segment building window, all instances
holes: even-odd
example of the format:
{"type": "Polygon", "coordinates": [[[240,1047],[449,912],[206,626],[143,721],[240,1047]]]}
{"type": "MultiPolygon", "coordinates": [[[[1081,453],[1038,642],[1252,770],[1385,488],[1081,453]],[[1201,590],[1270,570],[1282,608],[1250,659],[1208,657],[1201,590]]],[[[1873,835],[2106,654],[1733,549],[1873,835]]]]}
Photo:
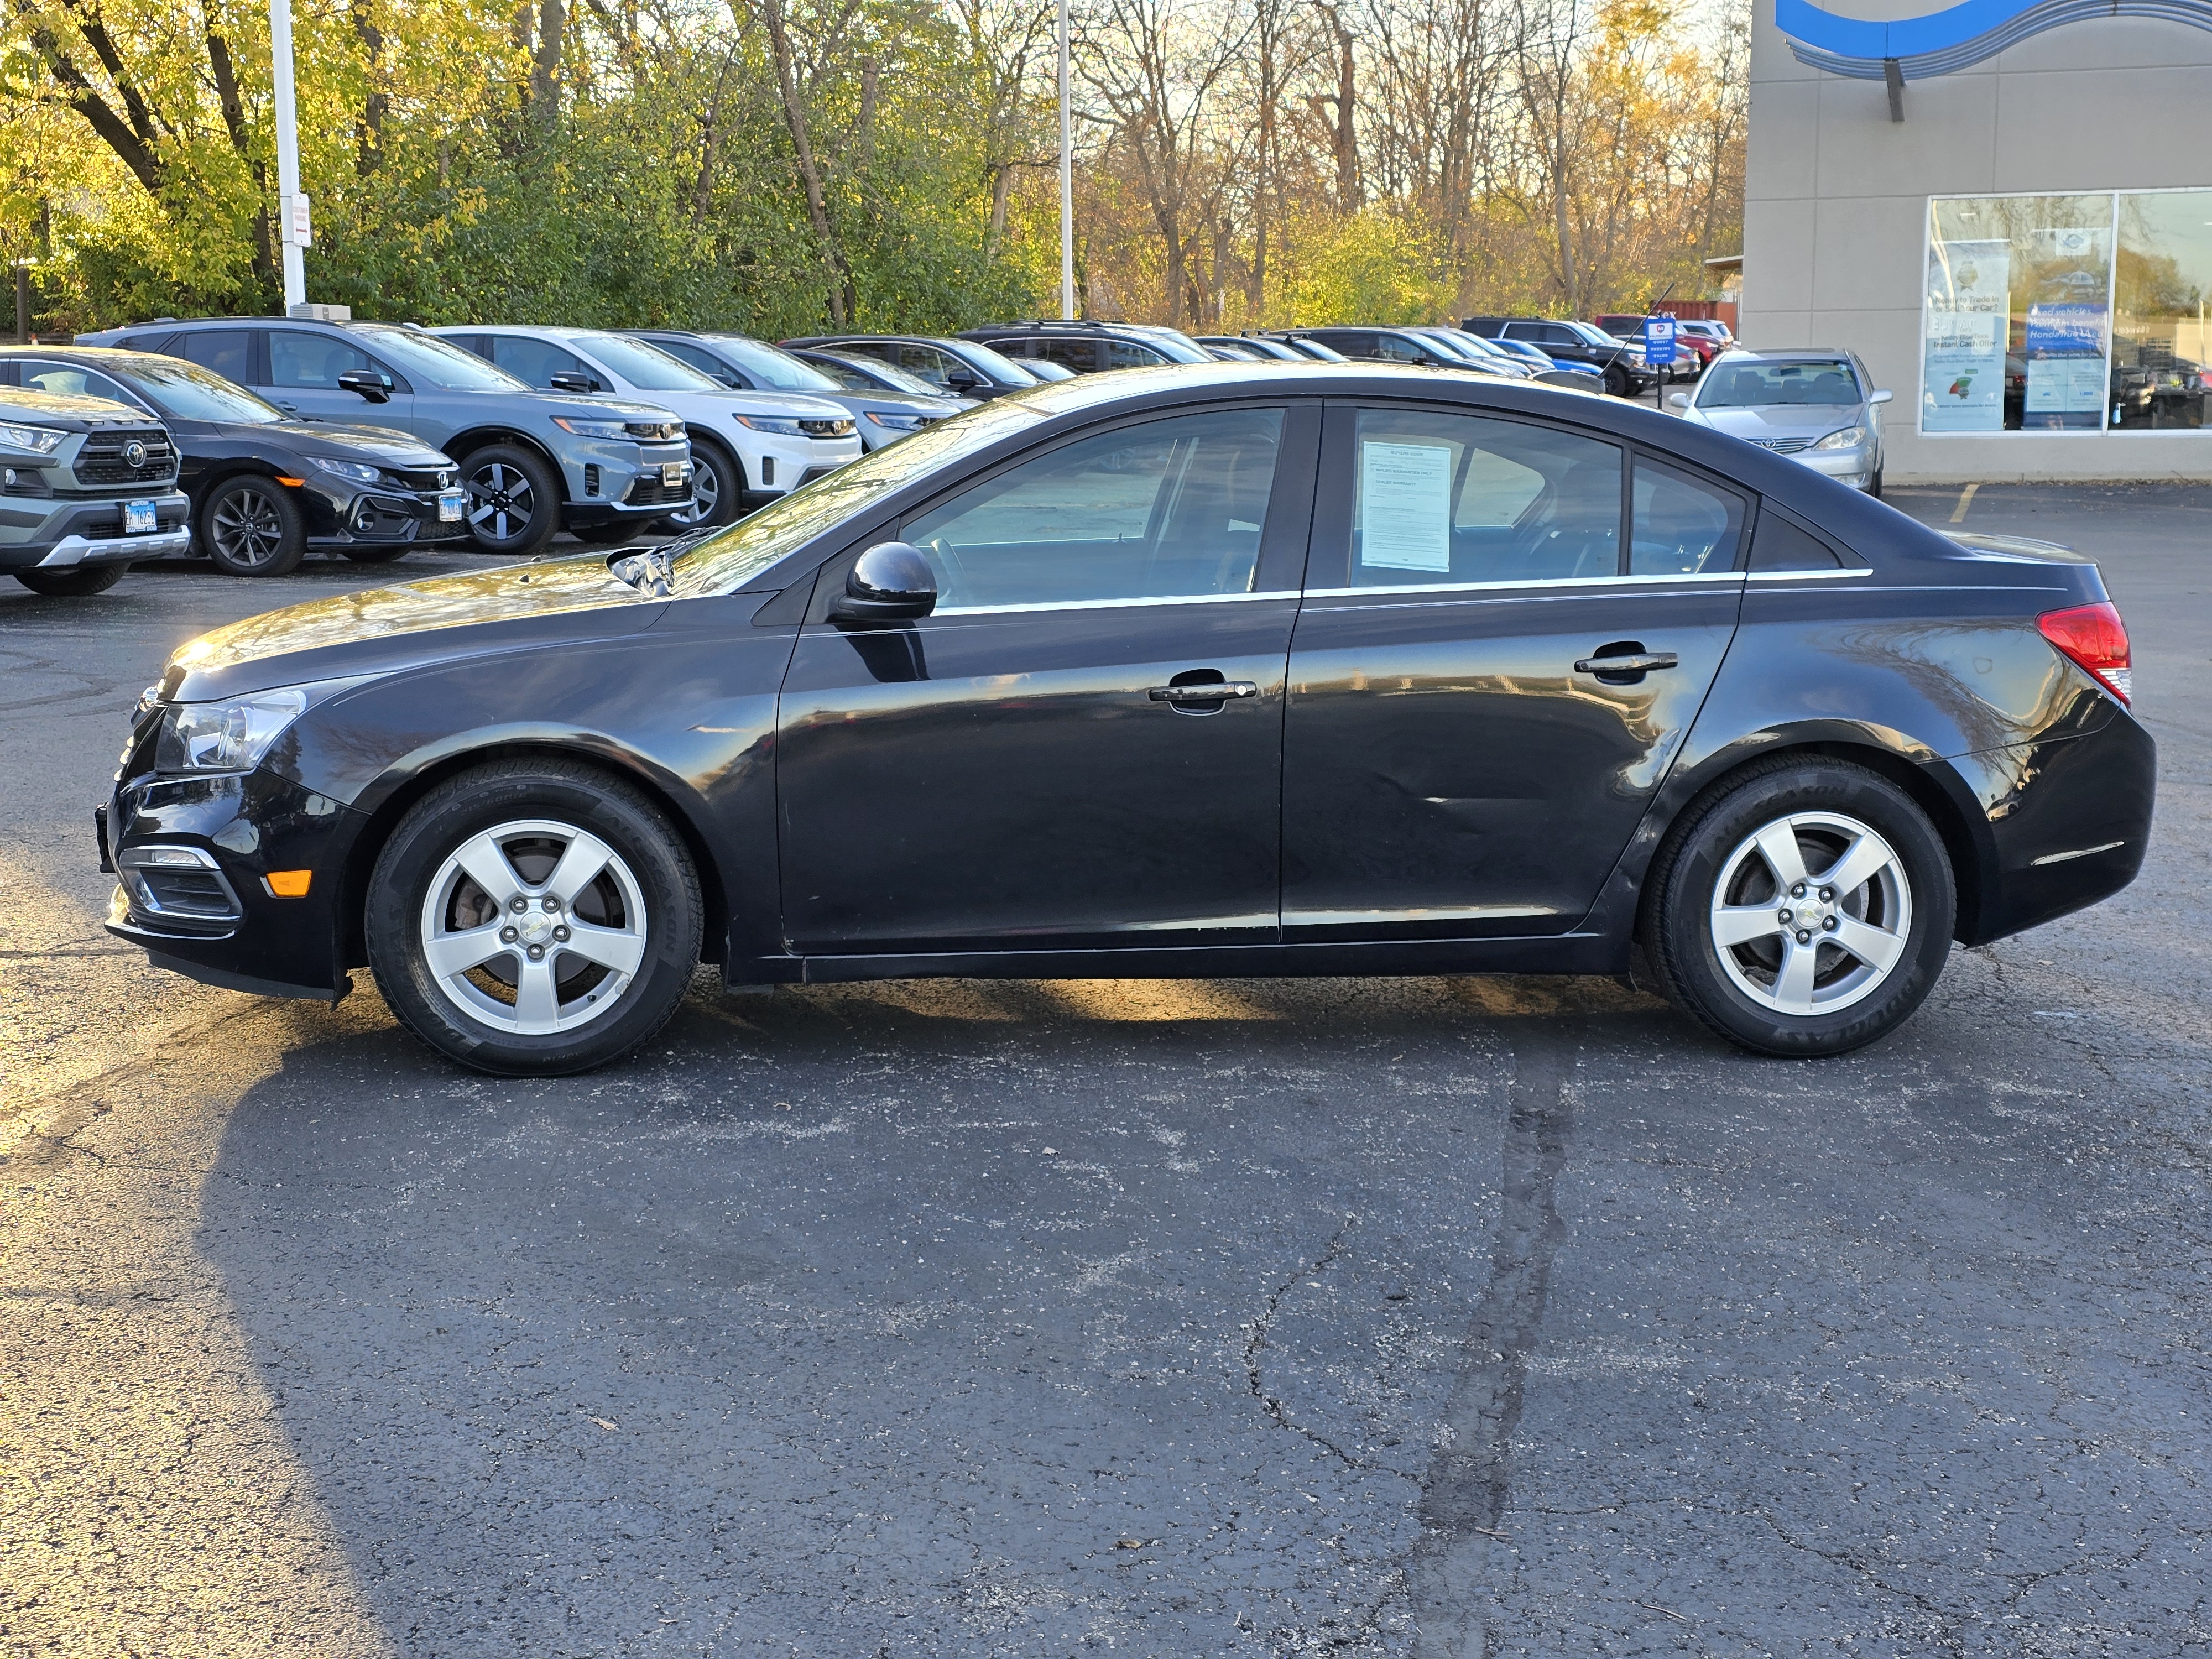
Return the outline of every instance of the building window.
{"type": "Polygon", "coordinates": [[[1925,286],[1920,430],[1925,434],[2172,429],[2202,427],[2212,346],[2205,314],[2212,290],[2212,190],[1931,198],[1925,286]]]}

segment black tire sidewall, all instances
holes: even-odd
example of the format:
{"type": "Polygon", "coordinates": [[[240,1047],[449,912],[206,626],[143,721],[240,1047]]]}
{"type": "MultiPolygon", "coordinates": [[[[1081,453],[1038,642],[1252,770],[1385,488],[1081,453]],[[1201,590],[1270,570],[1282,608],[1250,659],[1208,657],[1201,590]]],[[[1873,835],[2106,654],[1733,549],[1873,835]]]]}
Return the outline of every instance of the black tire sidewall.
{"type": "Polygon", "coordinates": [[[367,543],[342,544],[338,550],[346,558],[356,562],[378,564],[396,562],[411,550],[416,544],[404,542],[394,544],[367,543]]]}
{"type": "Polygon", "coordinates": [[[251,580],[290,574],[303,561],[306,552],[306,522],[297,502],[288,494],[288,488],[258,475],[228,478],[209,491],[199,512],[199,534],[203,550],[217,569],[228,575],[251,580]],[[214,518],[224,501],[250,489],[271,501],[281,525],[283,538],[277,555],[268,564],[244,568],[228,562],[217,547],[212,528],[214,518]]]}
{"type": "Polygon", "coordinates": [[[88,598],[107,591],[118,584],[131,567],[121,562],[106,564],[46,570],[32,569],[14,573],[19,584],[43,598],[88,598]]]}
{"type": "Polygon", "coordinates": [[[1784,763],[1730,789],[1702,811],[1667,855],[1651,933],[1661,956],[1662,981],[1671,995],[1717,1033],[1745,1047],[1771,1055],[1808,1057],[1841,1053],[1874,1041],[1908,1018],[1931,991],[1948,957],[1957,902],[1948,851],[1925,813],[1898,787],[1871,771],[1843,763],[1784,763]],[[1711,936],[1708,907],[1721,871],[1732,852],[1759,827],[1789,814],[1815,811],[1844,813],[1873,827],[1899,855],[1911,888],[1912,917],[1905,959],[1869,996],[1832,1015],[1805,1018],[1778,1015],[1751,1001],[1729,979],[1711,936]]]}
{"type": "Polygon", "coordinates": [[[501,464],[514,467],[529,479],[533,496],[532,514],[527,530],[520,536],[503,540],[484,535],[471,526],[468,538],[480,552],[502,556],[532,557],[544,551],[561,526],[564,491],[558,474],[538,454],[514,445],[499,444],[472,451],[459,465],[464,489],[473,475],[489,466],[501,464]]]}
{"type": "Polygon", "coordinates": [[[563,1075],[602,1065],[651,1037],[675,1012],[698,961],[703,917],[697,881],[676,834],[661,815],[633,790],[581,769],[510,763],[462,775],[441,785],[409,811],[380,851],[366,895],[365,927],[370,963],[380,989],[399,1020],[426,1043],[464,1065],[499,1076],[563,1075]],[[556,819],[590,831],[616,850],[637,879],[647,906],[649,933],[647,960],[616,1008],[571,1032],[546,1036],[520,1036],[473,1020],[438,988],[420,952],[419,916],[430,883],[447,857],[471,836],[502,823],[529,817],[556,819]]]}

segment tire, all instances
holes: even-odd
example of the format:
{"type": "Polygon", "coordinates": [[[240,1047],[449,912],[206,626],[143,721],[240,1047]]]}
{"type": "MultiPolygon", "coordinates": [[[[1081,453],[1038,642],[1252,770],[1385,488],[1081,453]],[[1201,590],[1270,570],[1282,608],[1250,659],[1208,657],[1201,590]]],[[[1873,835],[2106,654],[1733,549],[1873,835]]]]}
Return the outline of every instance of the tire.
{"type": "Polygon", "coordinates": [[[413,547],[413,543],[382,544],[343,544],[338,550],[348,560],[359,563],[379,564],[392,562],[404,556],[413,547]]]}
{"type": "Polygon", "coordinates": [[[1881,469],[1878,466],[1874,471],[1869,481],[1868,492],[1874,499],[1881,499],[1883,493],[1883,477],[1881,469]]]}
{"type": "Polygon", "coordinates": [[[119,582],[131,567],[122,562],[47,570],[32,569],[14,573],[17,581],[33,592],[46,597],[78,598],[93,596],[109,590],[119,582]]]}
{"type": "Polygon", "coordinates": [[[210,491],[202,505],[198,526],[200,545],[219,570],[232,576],[260,578],[287,575],[297,568],[307,553],[304,519],[289,489],[258,474],[228,478],[210,491]]]}
{"type": "Polygon", "coordinates": [[[692,509],[666,515],[662,521],[678,534],[698,528],[717,527],[734,521],[744,511],[743,501],[748,488],[743,465],[725,447],[712,439],[695,437],[692,441],[695,498],[692,509]]]}
{"type": "Polygon", "coordinates": [[[1639,937],[1662,990],[1674,1003],[1726,1039],[1763,1054],[1802,1058],[1841,1054],[1881,1037],[1911,1015],[1934,987],[1949,953],[1956,903],[1953,870],[1941,836],[1918,805],[1897,786],[1867,769],[1820,756],[1762,763],[1689,811],[1662,848],[1646,885],[1639,937]],[[1820,881],[1849,860],[1845,887],[1820,881]]]}
{"type": "Polygon", "coordinates": [[[1631,395],[1631,386],[1627,373],[1616,366],[1609,366],[1603,371],[1602,387],[1606,394],[1626,398],[1631,395]]]}
{"type": "Polygon", "coordinates": [[[463,486],[468,496],[465,509],[471,539],[478,551],[503,556],[533,557],[541,553],[561,526],[562,485],[553,469],[538,453],[518,446],[501,444],[474,450],[460,462],[463,486]]]}
{"type": "Polygon", "coordinates": [[[487,764],[444,781],[412,806],[380,852],[366,896],[365,922],[369,962],[380,991],[402,1024],[433,1048],[470,1068],[500,1076],[565,1075],[605,1064],[653,1037],[675,1012],[699,957],[704,921],[700,885],[680,839],[662,812],[635,789],[592,769],[554,760],[522,759],[487,764]],[[562,870],[572,852],[594,872],[579,885],[562,870]],[[587,928],[594,929],[590,955],[580,948],[587,928]]]}

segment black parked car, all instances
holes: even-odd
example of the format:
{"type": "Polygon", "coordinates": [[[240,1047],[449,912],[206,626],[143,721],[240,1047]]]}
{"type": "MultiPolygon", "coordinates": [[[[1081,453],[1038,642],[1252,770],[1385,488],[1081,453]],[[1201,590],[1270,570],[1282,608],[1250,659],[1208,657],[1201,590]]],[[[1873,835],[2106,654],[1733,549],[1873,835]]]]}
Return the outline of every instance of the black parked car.
{"type": "Polygon", "coordinates": [[[348,595],[222,628],[179,649],[140,708],[102,823],[122,878],[108,926],[166,968],[251,991],[335,999],[364,963],[401,1020],[447,1055],[494,1073],[567,1073],[623,1054],[668,1019],[702,956],[735,984],[895,977],[1637,971],[1726,1038],[1771,1054],[1826,1054],[1879,1037],[1920,1004],[1949,953],[2093,903],[2130,881],[2143,855],[2154,789],[2154,744],[2129,711],[2129,643],[2094,563],[2047,545],[1946,538],[1790,460],[1644,408],[1529,386],[1373,366],[1206,365],[1166,375],[1087,377],[957,415],[684,548],[579,557],[348,595]]]}
{"type": "Polygon", "coordinates": [[[1034,360],[1055,363],[1077,374],[1216,361],[1199,343],[1178,330],[1116,322],[1041,320],[992,325],[962,331],[961,338],[982,343],[1026,366],[1034,360]]]}
{"type": "Polygon", "coordinates": [[[180,359],[112,348],[0,346],[0,384],[84,392],[143,410],[166,422],[182,459],[179,484],[191,500],[191,520],[198,546],[227,574],[274,577],[295,570],[310,549],[339,552],[357,562],[380,562],[400,558],[412,547],[465,536],[465,501],[454,462],[415,437],[390,428],[295,420],[216,373],[180,359]]]}
{"type": "Polygon", "coordinates": [[[1440,368],[1512,380],[1528,379],[1430,334],[1411,329],[1324,326],[1296,331],[1297,337],[1321,343],[1349,359],[1440,368]]]}
{"type": "Polygon", "coordinates": [[[1619,397],[1635,397],[1652,386],[1657,377],[1644,360],[1640,345],[1613,337],[1591,324],[1577,320],[1510,317],[1472,317],[1462,319],[1462,328],[1480,337],[1534,346],[1558,363],[1582,363],[1601,374],[1605,392],[1619,397]]]}
{"type": "Polygon", "coordinates": [[[865,355],[894,366],[925,385],[933,395],[960,398],[986,399],[1035,387],[1042,380],[988,346],[966,339],[951,337],[846,334],[802,337],[781,341],[781,346],[802,356],[807,350],[827,350],[847,356],[865,355]]]}

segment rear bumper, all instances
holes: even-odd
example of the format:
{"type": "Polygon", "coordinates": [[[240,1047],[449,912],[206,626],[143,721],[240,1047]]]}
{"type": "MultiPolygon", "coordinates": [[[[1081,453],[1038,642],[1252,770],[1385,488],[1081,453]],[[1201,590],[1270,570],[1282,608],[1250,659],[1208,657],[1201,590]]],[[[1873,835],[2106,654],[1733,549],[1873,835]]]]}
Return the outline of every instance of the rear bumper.
{"type": "Polygon", "coordinates": [[[1961,885],[1960,942],[1972,946],[2015,933],[2100,902],[2130,884],[2142,867],[2150,835],[2156,790],[2156,753],[2154,740],[2133,717],[2116,711],[2100,728],[2088,734],[1997,750],[1938,763],[1971,799],[1986,841],[1980,849],[1980,880],[1961,885]]]}

